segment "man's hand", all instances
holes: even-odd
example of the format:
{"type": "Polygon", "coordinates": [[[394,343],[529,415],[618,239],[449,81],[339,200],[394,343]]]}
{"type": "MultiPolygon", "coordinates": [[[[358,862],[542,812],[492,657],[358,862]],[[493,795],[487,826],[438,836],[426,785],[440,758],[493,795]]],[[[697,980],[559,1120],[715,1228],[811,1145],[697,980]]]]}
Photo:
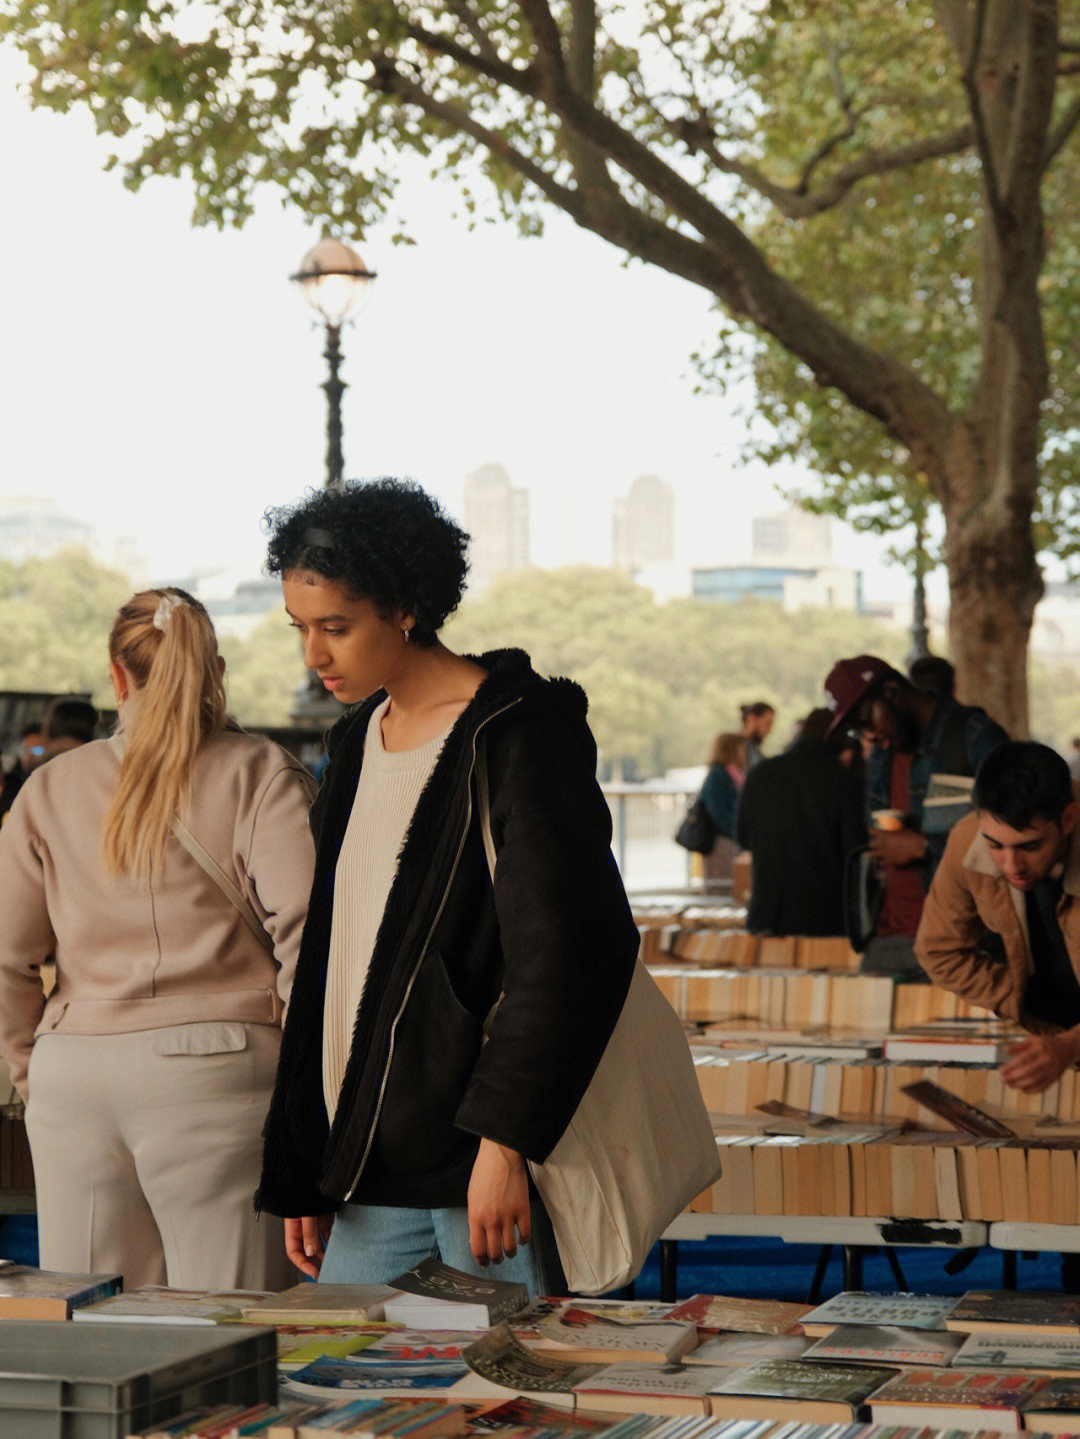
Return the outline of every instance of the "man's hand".
{"type": "Polygon", "coordinates": [[[909,828],[893,831],[874,830],[869,837],[869,849],[879,865],[903,866],[922,862],[928,851],[928,842],[922,834],[909,828]]]}
{"type": "Polygon", "coordinates": [[[487,1139],[481,1139],[468,1190],[468,1212],[471,1252],[480,1265],[516,1255],[518,1237],[523,1244],[530,1239],[531,1228],[528,1180],[525,1162],[518,1152],[487,1139]]]}
{"type": "Polygon", "coordinates": [[[309,1216],[301,1218],[285,1218],[284,1223],[286,1253],[291,1262],[303,1273],[314,1279],[318,1278],[334,1218],[332,1214],[317,1216],[309,1216]]]}
{"type": "Polygon", "coordinates": [[[1080,1032],[1074,1029],[1052,1034],[1032,1035],[1009,1049],[1009,1056],[999,1072],[1004,1083],[1025,1093],[1040,1093],[1054,1083],[1066,1069],[1080,1061],[1080,1032]]]}

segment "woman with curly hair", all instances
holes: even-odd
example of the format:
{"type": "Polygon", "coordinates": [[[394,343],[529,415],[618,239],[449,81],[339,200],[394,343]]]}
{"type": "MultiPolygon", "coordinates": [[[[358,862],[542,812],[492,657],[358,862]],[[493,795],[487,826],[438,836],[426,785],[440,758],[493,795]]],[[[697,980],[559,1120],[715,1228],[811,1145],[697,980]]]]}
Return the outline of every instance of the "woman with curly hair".
{"type": "Polygon", "coordinates": [[[307,817],[315,786],[307,772],[275,743],[239,729],[226,718],[223,665],[206,609],[186,592],[171,588],[138,592],[119,610],[109,635],[109,664],[120,720],[117,734],[58,754],[28,776],[0,833],[0,890],[5,900],[0,937],[0,1050],[24,1099],[35,1176],[41,1263],[49,1270],[122,1273],[127,1288],[148,1283],[203,1289],[283,1287],[289,1277],[279,1225],[257,1221],[249,1199],[258,1174],[261,1126],[270,1096],[314,863],[307,817]],[[42,964],[54,959],[57,982],[46,998],[42,964]]]}
{"type": "Polygon", "coordinates": [[[560,1292],[563,1283],[548,1218],[530,1182],[526,1160],[543,1161],[568,1125],[608,1041],[629,985],[639,940],[612,855],[610,816],[595,778],[596,751],[582,690],[567,680],[540,678],[520,650],[461,656],[441,643],[438,631],[464,591],[467,536],[415,484],[383,480],[312,495],[294,507],[269,512],[269,569],[282,576],[285,605],[303,641],[305,662],[347,709],[329,736],[330,766],[311,815],[317,843],[316,873],[270,1115],[257,1204],[285,1217],[287,1251],[301,1272],[335,1282],[382,1283],[432,1254],[473,1273],[493,1261],[536,1293],[560,1292]],[[496,853],[493,876],[485,852],[485,823],[496,853]]]}

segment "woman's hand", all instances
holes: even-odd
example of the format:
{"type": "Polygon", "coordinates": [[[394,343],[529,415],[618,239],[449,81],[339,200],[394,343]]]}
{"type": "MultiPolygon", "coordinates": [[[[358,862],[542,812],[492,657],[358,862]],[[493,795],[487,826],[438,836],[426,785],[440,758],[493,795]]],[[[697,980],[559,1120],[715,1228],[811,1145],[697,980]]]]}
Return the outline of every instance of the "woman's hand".
{"type": "Polygon", "coordinates": [[[499,1262],[516,1254],[518,1238],[524,1244],[530,1239],[531,1228],[528,1180],[525,1162],[518,1152],[487,1139],[481,1139],[468,1190],[468,1213],[471,1251],[478,1264],[485,1265],[490,1261],[499,1262]]]}
{"type": "Polygon", "coordinates": [[[286,1254],[295,1267],[313,1279],[318,1278],[334,1218],[332,1214],[316,1216],[306,1216],[302,1218],[286,1218],[284,1222],[286,1254]]]}

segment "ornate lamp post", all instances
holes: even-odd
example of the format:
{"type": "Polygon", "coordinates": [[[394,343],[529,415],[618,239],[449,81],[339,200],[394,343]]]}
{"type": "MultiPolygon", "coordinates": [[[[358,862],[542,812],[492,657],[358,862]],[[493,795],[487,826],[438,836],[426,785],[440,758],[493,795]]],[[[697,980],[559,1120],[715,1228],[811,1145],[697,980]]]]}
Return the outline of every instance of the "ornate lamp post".
{"type": "MultiPolygon", "coordinates": [[[[342,326],[362,305],[374,274],[367,269],[359,255],[341,241],[325,237],[303,256],[298,272],[289,278],[300,285],[307,300],[325,321],[326,347],[324,353],[330,372],[322,386],[327,396],[326,489],[341,487],[344,470],[341,401],[346,384],[340,377],[342,326]]],[[[322,728],[331,724],[340,712],[340,706],[324,688],[313,671],[297,692],[293,718],[295,723],[322,728]]]]}
{"type": "Polygon", "coordinates": [[[366,268],[360,256],[343,242],[325,237],[308,251],[301,262],[299,270],[290,278],[301,286],[306,299],[325,321],[326,345],[324,355],[328,362],[329,376],[322,386],[328,399],[326,471],[326,487],[332,489],[342,484],[344,464],[343,460],[341,402],[345,384],[340,377],[341,352],[340,339],[342,324],[358,310],[375,275],[366,268]]]}

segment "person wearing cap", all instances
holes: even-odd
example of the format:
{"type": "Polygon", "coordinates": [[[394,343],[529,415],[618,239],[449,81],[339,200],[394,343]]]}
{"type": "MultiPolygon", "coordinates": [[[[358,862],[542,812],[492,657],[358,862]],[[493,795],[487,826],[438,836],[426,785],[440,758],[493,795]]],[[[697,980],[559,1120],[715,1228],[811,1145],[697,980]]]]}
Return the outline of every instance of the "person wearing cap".
{"type": "Polygon", "coordinates": [[[982,708],[962,705],[950,695],[935,695],[912,684],[902,673],[878,656],[862,655],[838,661],[824,683],[833,713],[829,736],[852,731],[872,741],[865,773],[866,810],[871,827],[870,849],[884,881],[884,899],[874,936],[864,958],[863,970],[918,971],[912,945],[926,894],[952,826],[970,810],[973,778],[981,762],[1009,736],[982,708]],[[892,811],[894,828],[884,829],[872,823],[875,814],[892,811]]]}

